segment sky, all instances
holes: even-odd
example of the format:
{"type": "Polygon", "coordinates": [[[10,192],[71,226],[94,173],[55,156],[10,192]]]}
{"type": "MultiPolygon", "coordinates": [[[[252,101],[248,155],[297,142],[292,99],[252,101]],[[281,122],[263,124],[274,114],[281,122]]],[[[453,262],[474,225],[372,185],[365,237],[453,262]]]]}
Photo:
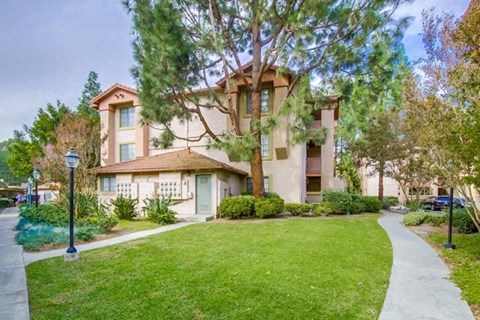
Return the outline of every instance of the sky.
{"type": "MultiPolygon", "coordinates": [[[[132,19],[127,13],[120,0],[1,0],[0,20],[0,142],[13,137],[13,130],[21,130],[23,125],[31,125],[39,109],[45,107],[47,103],[56,104],[57,99],[74,109],[77,105],[90,71],[96,71],[103,90],[118,82],[128,86],[136,87],[130,71],[134,63],[132,52],[132,19]]],[[[397,11],[396,16],[413,16],[414,20],[405,35],[404,42],[408,58],[413,61],[423,56],[424,52],[421,40],[421,10],[435,7],[438,14],[442,11],[451,12],[457,17],[461,16],[467,8],[469,0],[418,0],[410,4],[403,4],[397,11]]]]}

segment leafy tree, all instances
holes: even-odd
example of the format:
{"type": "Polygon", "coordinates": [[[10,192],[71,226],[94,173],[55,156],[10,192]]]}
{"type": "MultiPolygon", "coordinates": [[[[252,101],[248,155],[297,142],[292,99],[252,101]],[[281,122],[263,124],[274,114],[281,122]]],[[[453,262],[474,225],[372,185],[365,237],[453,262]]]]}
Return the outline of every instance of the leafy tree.
{"type": "Polygon", "coordinates": [[[402,84],[407,68],[407,63],[402,44],[394,39],[382,37],[375,39],[373,45],[374,49],[373,54],[369,56],[363,73],[350,77],[340,77],[336,79],[336,84],[343,94],[343,100],[338,131],[339,142],[343,151],[353,154],[352,162],[359,167],[365,166],[370,170],[367,174],[372,176],[378,173],[379,179],[378,197],[383,200],[383,181],[393,160],[405,157],[400,147],[400,122],[399,113],[402,109],[402,84]]]}
{"type": "Polygon", "coordinates": [[[23,131],[14,131],[13,141],[8,145],[7,149],[9,153],[8,164],[13,174],[20,178],[25,178],[30,177],[33,171],[34,163],[35,159],[44,156],[43,148],[46,144],[55,143],[56,139],[55,129],[62,119],[64,115],[71,111],[62,103],[58,100],[56,106],[48,103],[46,109],[40,108],[34,121],[31,127],[24,125],[23,131]]]}
{"type": "Polygon", "coordinates": [[[8,150],[8,146],[14,142],[14,140],[13,139],[9,139],[4,141],[0,142],[0,178],[4,180],[7,184],[12,185],[19,184],[23,181],[22,180],[14,175],[8,166],[8,159],[10,155],[9,151],[8,150]]]}
{"type": "Polygon", "coordinates": [[[98,166],[100,161],[100,154],[98,146],[100,145],[100,122],[92,122],[89,116],[77,113],[67,113],[54,131],[57,137],[55,142],[44,146],[43,151],[45,156],[36,159],[38,168],[43,176],[45,181],[54,181],[59,183],[63,186],[68,186],[68,169],[65,165],[64,157],[70,148],[74,148],[80,159],[79,165],[75,170],[75,180],[76,190],[85,191],[96,187],[96,177],[94,168],[98,166]]]}
{"type": "MultiPolygon", "coordinates": [[[[479,101],[480,70],[478,60],[478,46],[468,41],[478,38],[480,23],[479,24],[480,6],[472,4],[463,21],[455,21],[451,14],[435,15],[433,10],[423,12],[423,39],[427,56],[418,63],[424,80],[416,86],[417,93],[406,95],[407,115],[410,119],[412,131],[415,135],[418,148],[422,148],[429,157],[438,180],[445,186],[455,187],[461,194],[475,204],[471,186],[480,191],[480,143],[478,138],[480,134],[480,106],[479,101]]],[[[480,227],[480,211],[476,206],[467,209],[477,227],[480,227]]]]}
{"type": "Polygon", "coordinates": [[[98,112],[91,107],[91,100],[102,92],[101,85],[98,81],[98,75],[95,71],[90,71],[87,81],[84,86],[81,97],[79,99],[79,104],[77,107],[77,111],[79,114],[89,116],[94,121],[99,121],[99,117],[98,112]]]}
{"type": "MultiPolygon", "coordinates": [[[[263,193],[263,173],[260,138],[262,133],[267,133],[277,125],[279,116],[293,115],[293,133],[292,141],[299,142],[311,138],[302,126],[311,121],[311,113],[300,110],[319,108],[320,103],[308,106],[304,101],[309,95],[309,78],[313,76],[359,72],[375,49],[370,45],[375,37],[395,37],[398,29],[387,30],[392,24],[391,14],[403,0],[355,1],[325,1],[321,3],[315,0],[297,1],[240,1],[144,0],[128,1],[124,3],[133,13],[134,27],[137,37],[134,43],[134,54],[137,64],[133,69],[142,103],[144,122],[164,125],[163,134],[153,142],[158,146],[167,147],[176,139],[190,139],[174,133],[169,124],[174,117],[184,122],[197,115],[205,130],[196,141],[206,138],[216,147],[239,159],[250,161],[254,195],[258,197],[263,193]],[[292,78],[288,88],[288,98],[281,115],[261,117],[260,97],[262,75],[275,64],[279,65],[278,74],[290,73],[292,78]],[[252,94],[252,105],[250,125],[248,132],[240,127],[237,110],[232,101],[234,83],[228,78],[234,71],[252,94]],[[204,111],[214,109],[228,118],[230,130],[215,133],[204,119],[204,111]],[[200,86],[208,88],[208,101],[201,101],[193,94],[193,89],[200,86]],[[210,83],[212,76],[225,80],[221,96],[210,83]],[[241,63],[250,58],[249,68],[245,68],[241,63]],[[295,90],[300,85],[299,93],[304,95],[299,99],[295,90]]],[[[316,140],[321,143],[321,134],[317,133],[316,140]]]]}

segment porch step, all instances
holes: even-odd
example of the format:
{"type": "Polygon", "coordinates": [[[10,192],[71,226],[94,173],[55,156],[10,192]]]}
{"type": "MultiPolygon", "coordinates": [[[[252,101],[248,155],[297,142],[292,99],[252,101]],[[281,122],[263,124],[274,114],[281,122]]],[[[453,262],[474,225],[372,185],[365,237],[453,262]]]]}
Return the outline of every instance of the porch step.
{"type": "Polygon", "coordinates": [[[186,214],[177,214],[176,217],[185,221],[186,222],[205,222],[214,219],[213,215],[209,215],[193,214],[190,215],[186,214]]]}

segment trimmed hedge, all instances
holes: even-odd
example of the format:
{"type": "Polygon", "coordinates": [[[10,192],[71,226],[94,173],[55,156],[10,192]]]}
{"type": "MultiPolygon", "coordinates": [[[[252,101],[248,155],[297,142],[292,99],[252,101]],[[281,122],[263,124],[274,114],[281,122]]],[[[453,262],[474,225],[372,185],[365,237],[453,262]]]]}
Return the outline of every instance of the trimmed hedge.
{"type": "Polygon", "coordinates": [[[366,212],[366,207],[364,199],[364,197],[360,195],[356,194],[352,194],[352,202],[349,210],[351,214],[358,214],[366,212]]]}
{"type": "Polygon", "coordinates": [[[373,196],[364,196],[362,197],[362,201],[363,203],[365,208],[365,212],[375,213],[379,212],[382,207],[382,203],[377,197],[373,196]]]}
{"type": "Polygon", "coordinates": [[[221,217],[232,218],[241,218],[248,217],[252,216],[254,212],[254,207],[255,199],[253,196],[244,195],[238,196],[228,197],[224,198],[219,205],[218,212],[221,217]]]}
{"type": "Polygon", "coordinates": [[[284,200],[278,197],[274,197],[270,198],[261,198],[255,199],[254,207],[256,216],[263,218],[271,218],[276,216],[284,212],[285,206],[284,200]]]}
{"type": "Polygon", "coordinates": [[[0,208],[9,207],[13,205],[13,200],[9,198],[0,198],[0,208]]]}
{"type": "Polygon", "coordinates": [[[311,213],[314,209],[314,205],[305,203],[288,203],[286,204],[285,205],[285,211],[293,216],[299,216],[311,213]]]}
{"type": "Polygon", "coordinates": [[[324,201],[314,206],[313,215],[316,216],[326,216],[334,214],[338,214],[341,212],[341,208],[338,207],[335,203],[327,201],[324,201]]]}
{"type": "Polygon", "coordinates": [[[335,213],[342,214],[349,214],[352,206],[352,196],[351,194],[346,192],[330,191],[325,191],[323,192],[322,193],[322,197],[323,201],[325,201],[334,203],[338,210],[339,211],[335,213]]]}

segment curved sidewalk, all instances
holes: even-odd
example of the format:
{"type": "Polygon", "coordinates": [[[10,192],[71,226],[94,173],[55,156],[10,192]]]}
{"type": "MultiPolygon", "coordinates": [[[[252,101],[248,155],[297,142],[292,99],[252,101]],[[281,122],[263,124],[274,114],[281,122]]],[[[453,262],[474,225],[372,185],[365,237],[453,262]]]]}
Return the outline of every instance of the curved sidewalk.
{"type": "Polygon", "coordinates": [[[446,320],[474,320],[474,317],[467,303],[462,299],[460,289],[448,279],[450,272],[444,263],[433,249],[422,239],[400,224],[404,216],[392,212],[382,211],[384,215],[379,219],[379,223],[386,231],[391,241],[393,249],[393,263],[387,295],[379,319],[383,320],[415,320],[419,319],[446,320]]]}

